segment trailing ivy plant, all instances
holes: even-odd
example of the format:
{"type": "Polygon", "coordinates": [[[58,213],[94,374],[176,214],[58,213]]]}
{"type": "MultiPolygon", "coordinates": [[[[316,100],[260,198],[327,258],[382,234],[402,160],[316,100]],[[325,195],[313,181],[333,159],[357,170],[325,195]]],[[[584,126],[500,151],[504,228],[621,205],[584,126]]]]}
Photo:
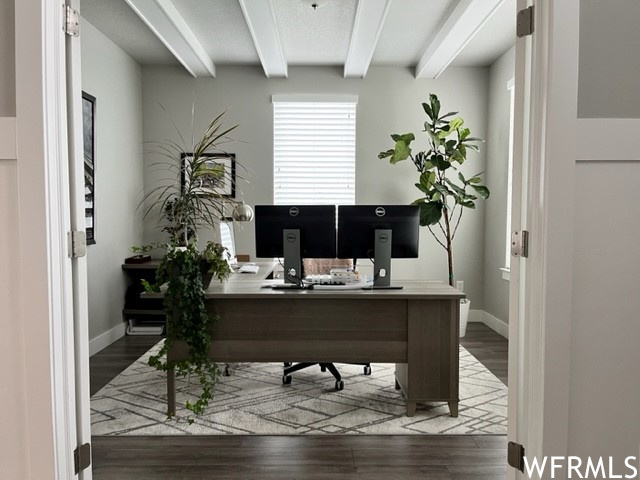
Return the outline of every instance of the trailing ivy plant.
{"type": "Polygon", "coordinates": [[[379,159],[389,158],[390,163],[395,164],[410,157],[417,170],[420,180],[414,185],[423,195],[412,203],[420,206],[420,225],[427,227],[435,239],[447,251],[449,284],[454,287],[453,241],[458,230],[463,213],[467,209],[475,209],[477,199],[488,199],[490,195],[489,189],[482,183],[481,172],[467,179],[458,169],[467,159],[468,150],[479,151],[477,144],[483,139],[470,136],[470,130],[464,126],[464,120],[457,116],[458,111],[440,115],[441,104],[436,94],[429,94],[429,103],[421,103],[427,117],[423,130],[427,135],[428,147],[426,151],[413,152],[411,146],[416,136],[412,133],[390,135],[395,144],[394,148],[379,153],[379,159]]]}
{"type": "MultiPolygon", "coordinates": [[[[149,358],[149,365],[163,371],[173,368],[177,376],[185,377],[193,374],[198,378],[201,389],[199,397],[194,403],[186,401],[186,408],[197,415],[202,413],[213,397],[214,387],[219,375],[218,366],[208,355],[212,340],[210,330],[213,324],[217,321],[217,317],[210,315],[206,307],[203,284],[203,261],[218,280],[222,281],[228,277],[231,272],[230,268],[224,257],[225,247],[209,241],[203,252],[199,252],[195,244],[191,243],[185,247],[174,247],[169,249],[162,259],[156,273],[156,284],[143,283],[147,292],[160,292],[160,286],[166,283],[164,294],[164,311],[168,318],[166,339],[160,351],[149,358]],[[184,341],[188,348],[187,360],[168,360],[167,355],[177,339],[184,341]]],[[[188,422],[194,421],[189,417],[188,422]]]]}
{"type": "MultiPolygon", "coordinates": [[[[162,159],[149,166],[157,172],[158,183],[146,193],[139,207],[145,218],[151,216],[157,218],[159,227],[169,235],[169,242],[166,246],[157,271],[155,285],[143,282],[146,292],[160,292],[160,286],[166,284],[163,294],[163,304],[167,319],[166,339],[160,351],[149,358],[149,365],[161,370],[174,369],[176,376],[196,375],[202,391],[195,402],[186,401],[186,408],[197,415],[202,413],[213,397],[215,384],[219,374],[217,365],[209,357],[209,349],[212,343],[211,329],[217,318],[209,315],[205,301],[203,279],[208,274],[222,281],[229,276],[231,270],[226,259],[226,247],[210,241],[201,252],[198,248],[198,230],[203,227],[216,228],[229,205],[235,205],[236,201],[215,193],[202,191],[202,181],[213,176],[226,182],[236,182],[236,178],[219,177],[228,173],[211,164],[211,154],[225,154],[219,147],[230,139],[226,136],[238,126],[223,127],[223,113],[215,117],[207,126],[199,139],[191,138],[189,145],[176,126],[179,142],[168,141],[152,143],[148,153],[158,156],[162,159]],[[188,349],[187,359],[178,361],[167,359],[167,354],[178,341],[186,342],[188,349]]],[[[147,247],[135,247],[137,251],[156,248],[158,243],[147,247]]]]}

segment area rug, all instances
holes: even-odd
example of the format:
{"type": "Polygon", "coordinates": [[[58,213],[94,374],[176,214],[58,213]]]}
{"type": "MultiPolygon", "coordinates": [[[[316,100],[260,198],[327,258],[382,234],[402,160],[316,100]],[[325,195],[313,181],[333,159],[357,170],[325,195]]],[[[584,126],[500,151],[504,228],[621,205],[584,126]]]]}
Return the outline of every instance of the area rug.
{"type": "Polygon", "coordinates": [[[282,363],[252,363],[232,365],[231,376],[221,376],[215,391],[215,397],[203,415],[195,418],[190,425],[185,419],[188,412],[183,406],[185,400],[195,398],[192,392],[197,391],[197,379],[177,379],[178,419],[166,419],[166,375],[147,365],[148,357],[160,348],[159,343],[98,392],[91,399],[92,435],[181,435],[260,434],[270,435],[313,434],[507,434],[507,387],[461,346],[460,351],[460,395],[459,418],[450,418],[447,403],[420,404],[414,417],[406,417],[402,393],[394,388],[394,364],[372,364],[372,376],[364,376],[362,366],[336,364],[346,384],[343,391],[334,391],[334,377],[315,366],[294,374],[291,385],[282,385],[282,363]]]}

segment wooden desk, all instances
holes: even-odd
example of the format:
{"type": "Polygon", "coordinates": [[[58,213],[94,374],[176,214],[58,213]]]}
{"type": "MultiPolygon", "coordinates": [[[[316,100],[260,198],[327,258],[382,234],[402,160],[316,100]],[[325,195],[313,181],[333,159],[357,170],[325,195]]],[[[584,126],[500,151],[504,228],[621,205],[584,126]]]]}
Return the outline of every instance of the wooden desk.
{"type": "MultiPolygon", "coordinates": [[[[458,415],[459,391],[459,300],[465,296],[457,290],[441,282],[403,281],[404,290],[337,291],[317,290],[274,290],[262,287],[262,275],[235,274],[224,284],[212,283],[206,294],[209,311],[221,317],[213,328],[213,340],[210,350],[211,357],[217,362],[375,362],[396,364],[396,385],[405,395],[407,416],[413,416],[418,402],[447,401],[453,418],[458,415]]],[[[170,415],[175,413],[175,395],[174,372],[168,373],[168,406],[170,415]]],[[[186,358],[187,348],[184,342],[176,342],[168,357],[173,360],[186,358]]]]}

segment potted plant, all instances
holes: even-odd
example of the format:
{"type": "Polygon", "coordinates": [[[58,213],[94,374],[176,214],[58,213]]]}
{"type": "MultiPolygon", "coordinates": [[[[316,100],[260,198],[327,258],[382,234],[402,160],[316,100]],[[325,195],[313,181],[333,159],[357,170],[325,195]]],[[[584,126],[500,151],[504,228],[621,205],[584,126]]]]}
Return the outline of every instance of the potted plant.
{"type": "MultiPolygon", "coordinates": [[[[163,304],[167,319],[166,339],[160,351],[149,358],[149,365],[164,371],[173,368],[177,376],[196,375],[202,391],[195,402],[186,401],[186,408],[195,414],[201,414],[213,396],[213,390],[219,374],[218,367],[209,357],[209,349],[212,341],[211,326],[218,319],[208,314],[205,302],[204,291],[213,276],[222,282],[231,272],[224,247],[210,240],[202,250],[198,246],[198,230],[204,227],[215,228],[224,214],[225,203],[235,205],[235,201],[200,188],[204,181],[213,176],[218,180],[226,173],[212,165],[211,154],[222,153],[218,146],[227,140],[227,135],[238,126],[223,128],[223,113],[212,120],[201,137],[188,148],[173,142],[154,143],[152,151],[164,157],[165,161],[152,164],[164,172],[162,181],[145,195],[140,205],[145,218],[154,214],[158,216],[161,229],[169,235],[169,241],[166,245],[157,271],[155,284],[143,282],[146,292],[160,292],[160,286],[165,284],[163,304]],[[167,355],[176,341],[186,342],[188,349],[188,358],[180,361],[168,360],[167,355]]],[[[133,250],[139,252],[159,246],[155,244],[147,247],[139,247],[133,250]]]]}
{"type": "MultiPolygon", "coordinates": [[[[429,94],[429,103],[421,103],[428,119],[424,123],[424,131],[427,135],[428,147],[426,151],[413,152],[410,144],[416,139],[413,133],[390,135],[395,144],[393,148],[378,154],[379,159],[389,158],[390,163],[394,164],[410,158],[418,172],[418,182],[414,184],[423,195],[412,203],[420,207],[420,226],[426,226],[439,245],[443,247],[447,254],[449,285],[455,286],[453,250],[453,243],[465,209],[475,209],[476,200],[489,198],[490,193],[488,188],[482,184],[482,172],[467,178],[458,169],[467,159],[468,150],[479,151],[477,143],[482,142],[480,138],[470,136],[470,130],[464,126],[464,120],[457,116],[457,112],[449,112],[441,115],[441,104],[436,94],[429,94]]],[[[469,300],[461,302],[461,336],[464,336],[469,309],[469,300]]]]}

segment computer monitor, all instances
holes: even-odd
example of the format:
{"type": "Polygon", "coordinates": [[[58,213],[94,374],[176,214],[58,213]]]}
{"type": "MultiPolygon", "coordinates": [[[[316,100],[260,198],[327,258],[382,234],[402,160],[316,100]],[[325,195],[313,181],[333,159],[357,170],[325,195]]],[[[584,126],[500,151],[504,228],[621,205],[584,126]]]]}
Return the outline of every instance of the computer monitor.
{"type": "Polygon", "coordinates": [[[256,205],[255,210],[255,225],[256,257],[284,257],[285,283],[301,284],[303,276],[302,267],[302,258],[336,258],[336,207],[332,205],[290,205],[286,206],[256,205]]]}
{"type": "Polygon", "coordinates": [[[417,258],[419,253],[419,207],[411,205],[360,205],[356,206],[338,206],[338,258],[365,258],[374,259],[374,288],[402,288],[397,286],[391,286],[391,258],[417,258]]]}

